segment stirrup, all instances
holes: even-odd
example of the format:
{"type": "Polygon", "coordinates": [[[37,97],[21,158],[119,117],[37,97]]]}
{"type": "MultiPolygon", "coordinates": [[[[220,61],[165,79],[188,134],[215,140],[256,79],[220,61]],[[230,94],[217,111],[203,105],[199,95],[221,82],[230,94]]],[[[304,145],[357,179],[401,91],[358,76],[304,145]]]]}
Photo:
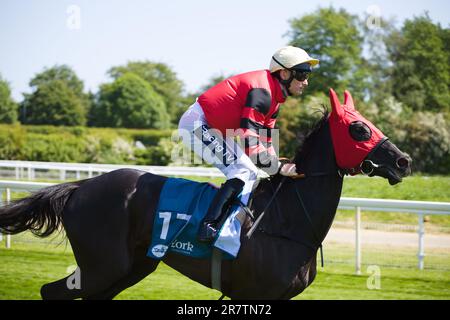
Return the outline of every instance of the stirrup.
{"type": "Polygon", "coordinates": [[[218,230],[217,229],[216,223],[212,222],[204,222],[200,227],[200,229],[197,236],[197,240],[200,242],[205,243],[210,243],[216,238],[218,230]]]}
{"type": "Polygon", "coordinates": [[[236,201],[232,204],[236,204],[240,206],[240,207],[244,212],[254,223],[255,219],[253,212],[249,207],[249,206],[243,204],[243,203],[240,199],[236,199],[236,201]]]}

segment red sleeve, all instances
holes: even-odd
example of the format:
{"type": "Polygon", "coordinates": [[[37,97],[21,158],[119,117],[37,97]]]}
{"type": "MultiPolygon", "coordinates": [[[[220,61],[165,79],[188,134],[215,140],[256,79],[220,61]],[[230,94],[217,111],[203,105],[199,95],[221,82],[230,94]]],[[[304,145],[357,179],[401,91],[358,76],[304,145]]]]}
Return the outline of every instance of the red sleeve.
{"type": "Polygon", "coordinates": [[[244,142],[245,146],[245,152],[257,166],[262,168],[271,166],[274,160],[278,164],[278,158],[272,145],[271,144],[271,134],[270,130],[274,127],[267,127],[266,123],[270,126],[274,126],[275,122],[267,122],[267,115],[270,109],[271,103],[271,98],[269,92],[265,89],[256,88],[250,90],[247,96],[245,107],[243,108],[241,118],[239,135],[244,142]]]}

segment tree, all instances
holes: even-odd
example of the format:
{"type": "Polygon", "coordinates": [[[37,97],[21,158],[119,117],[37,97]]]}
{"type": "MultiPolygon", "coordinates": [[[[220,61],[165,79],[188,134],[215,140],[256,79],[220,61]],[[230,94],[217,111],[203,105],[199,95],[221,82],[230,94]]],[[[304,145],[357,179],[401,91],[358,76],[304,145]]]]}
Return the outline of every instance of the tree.
{"type": "Polygon", "coordinates": [[[27,95],[22,105],[23,112],[22,115],[22,122],[29,124],[43,124],[56,125],[77,126],[86,124],[86,111],[85,107],[81,101],[63,80],[53,80],[39,85],[38,89],[31,95],[27,95]]]}
{"type": "Polygon", "coordinates": [[[443,174],[448,174],[450,171],[450,128],[448,125],[448,120],[445,119],[443,113],[416,112],[410,120],[406,123],[405,130],[406,132],[404,140],[398,144],[399,147],[409,153],[413,160],[413,170],[432,173],[443,174]]]}
{"type": "Polygon", "coordinates": [[[285,157],[290,157],[294,155],[299,146],[300,142],[304,140],[305,136],[313,127],[316,122],[322,117],[324,112],[326,109],[324,103],[330,100],[325,94],[317,94],[313,96],[309,95],[303,99],[290,98],[280,108],[280,109],[276,126],[279,130],[280,156],[285,157]]]}
{"type": "Polygon", "coordinates": [[[141,128],[150,128],[163,129],[168,128],[170,124],[164,101],[145,80],[133,73],[127,73],[117,78],[113,83],[101,85],[98,95],[98,99],[96,104],[92,107],[90,115],[90,124],[95,126],[114,127],[141,128]]]}
{"type": "Polygon", "coordinates": [[[376,24],[370,23],[375,21],[373,17],[367,14],[361,22],[362,29],[364,34],[364,45],[367,54],[366,63],[368,71],[368,78],[366,84],[367,86],[368,100],[378,105],[384,104],[385,101],[392,99],[392,82],[390,79],[392,71],[393,63],[390,59],[389,54],[387,49],[388,45],[387,40],[396,31],[394,19],[387,20],[378,16],[376,19],[376,24]]]}
{"type": "Polygon", "coordinates": [[[364,94],[368,74],[365,61],[362,56],[362,50],[363,38],[359,29],[360,22],[358,17],[350,14],[343,9],[337,10],[332,7],[329,8],[319,8],[316,12],[293,19],[290,22],[291,30],[287,32],[290,39],[290,45],[296,46],[302,48],[308,52],[311,56],[320,60],[320,65],[313,73],[310,81],[308,90],[314,94],[316,92],[327,92],[330,86],[340,91],[347,89],[351,90],[354,95],[361,98],[364,94]]]}
{"type": "Polygon", "coordinates": [[[36,75],[30,82],[30,86],[33,88],[37,88],[41,85],[47,84],[55,80],[60,80],[66,83],[67,87],[72,90],[74,94],[79,95],[83,95],[83,91],[84,85],[83,83],[72,69],[66,65],[56,65],[50,68],[45,68],[44,71],[36,75]]]}
{"type": "Polygon", "coordinates": [[[36,124],[71,125],[84,125],[86,122],[86,115],[90,107],[90,102],[89,95],[83,92],[84,85],[73,70],[69,67],[65,65],[56,65],[50,68],[46,68],[43,72],[39,73],[31,80],[29,84],[33,92],[30,94],[24,94],[24,100],[21,105],[20,121],[23,123],[36,124]],[[55,108],[51,111],[49,108],[55,108]],[[69,117],[78,117],[73,119],[69,117]]]}
{"type": "Polygon", "coordinates": [[[51,82],[54,80],[59,80],[64,81],[68,88],[72,90],[75,95],[80,99],[82,104],[85,106],[86,110],[88,110],[90,106],[90,102],[88,94],[84,94],[84,85],[83,81],[79,79],[75,72],[67,65],[57,65],[46,69],[42,72],[36,75],[30,82],[30,86],[33,88],[37,88],[41,85],[51,82]]]}
{"type": "Polygon", "coordinates": [[[158,63],[147,61],[133,61],[124,66],[119,66],[111,68],[108,73],[113,79],[117,79],[127,73],[133,73],[137,75],[147,82],[157,94],[161,96],[166,106],[167,111],[173,124],[177,124],[182,112],[185,108],[184,102],[182,94],[183,89],[183,85],[182,81],[178,79],[175,72],[167,65],[163,63],[158,63]]]}
{"type": "Polygon", "coordinates": [[[443,30],[439,24],[434,24],[431,20],[427,13],[423,16],[417,17],[411,20],[406,20],[401,31],[394,32],[387,40],[390,58],[394,63],[391,80],[393,93],[396,98],[414,110],[450,111],[450,67],[449,62],[450,57],[448,39],[448,29],[443,30]]]}
{"type": "Polygon", "coordinates": [[[0,123],[13,123],[17,121],[18,117],[18,106],[13,100],[11,96],[11,91],[8,82],[2,79],[0,75],[0,123]]]}

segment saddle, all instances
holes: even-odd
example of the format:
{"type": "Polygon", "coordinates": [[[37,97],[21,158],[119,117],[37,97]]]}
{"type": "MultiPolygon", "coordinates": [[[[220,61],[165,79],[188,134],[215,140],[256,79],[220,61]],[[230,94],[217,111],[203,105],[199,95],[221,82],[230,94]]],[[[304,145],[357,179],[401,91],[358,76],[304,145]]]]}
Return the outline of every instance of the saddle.
{"type": "Polygon", "coordinates": [[[196,258],[211,258],[214,248],[222,250],[222,259],[233,259],[237,256],[240,246],[240,236],[241,228],[247,215],[253,218],[252,212],[238,200],[231,205],[229,209],[233,213],[226,218],[216,240],[213,245],[196,241],[197,230],[219,188],[209,183],[201,183],[180,178],[168,178],[162,188],[157,208],[155,212],[152,234],[152,240],[147,252],[147,256],[154,259],[163,259],[167,252],[172,252],[196,258]],[[235,210],[240,206],[243,210],[235,210]]]}

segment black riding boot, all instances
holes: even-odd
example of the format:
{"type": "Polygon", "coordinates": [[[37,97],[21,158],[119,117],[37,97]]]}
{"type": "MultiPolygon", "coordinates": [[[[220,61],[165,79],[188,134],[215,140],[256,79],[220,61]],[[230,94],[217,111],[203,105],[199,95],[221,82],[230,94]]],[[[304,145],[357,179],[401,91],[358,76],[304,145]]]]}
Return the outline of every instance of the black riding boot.
{"type": "Polygon", "coordinates": [[[245,183],[241,180],[237,178],[233,178],[223,183],[212,201],[207,213],[200,226],[197,237],[199,242],[212,242],[215,238],[220,227],[221,226],[217,224],[222,221],[230,206],[230,205],[236,197],[242,190],[245,183]]]}

